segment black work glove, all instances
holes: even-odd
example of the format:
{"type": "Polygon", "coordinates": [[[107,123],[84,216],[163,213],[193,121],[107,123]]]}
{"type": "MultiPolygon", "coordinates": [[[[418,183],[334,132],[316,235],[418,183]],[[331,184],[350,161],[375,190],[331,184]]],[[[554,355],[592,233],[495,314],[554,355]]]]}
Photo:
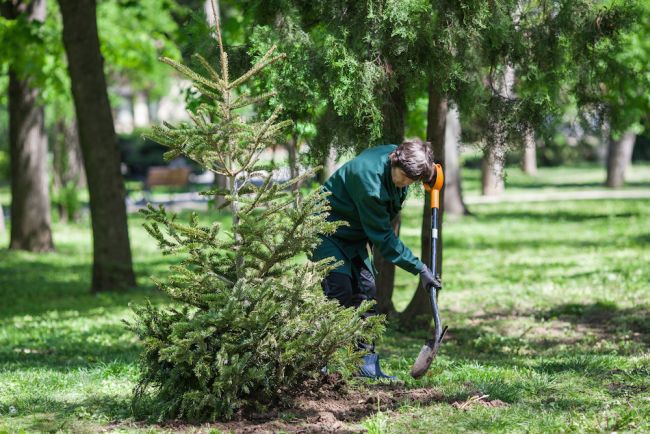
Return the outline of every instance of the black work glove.
{"type": "Polygon", "coordinates": [[[423,268],[420,272],[420,277],[424,288],[429,289],[432,285],[436,290],[440,290],[442,286],[440,279],[440,276],[434,276],[431,270],[430,270],[425,264],[423,268]]]}

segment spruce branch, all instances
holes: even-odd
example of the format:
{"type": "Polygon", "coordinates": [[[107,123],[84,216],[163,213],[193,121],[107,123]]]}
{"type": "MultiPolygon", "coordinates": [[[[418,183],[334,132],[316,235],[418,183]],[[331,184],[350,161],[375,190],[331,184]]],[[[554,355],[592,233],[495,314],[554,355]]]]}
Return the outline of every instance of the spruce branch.
{"type": "Polygon", "coordinates": [[[285,52],[274,57],[271,56],[278,46],[273,45],[267,52],[251,69],[235,80],[227,85],[228,88],[231,89],[239,86],[244,83],[252,77],[257,74],[263,69],[271,64],[276,62],[279,60],[286,58],[285,52]]]}
{"type": "MultiPolygon", "coordinates": [[[[257,132],[253,143],[251,147],[252,150],[248,159],[243,165],[242,170],[248,170],[252,162],[259,157],[259,153],[264,149],[260,149],[267,132],[279,115],[282,109],[281,104],[274,109],[272,113],[261,126],[257,132]]],[[[293,123],[290,121],[284,121],[278,124],[282,127],[285,127],[293,123]]],[[[276,128],[275,132],[281,128],[276,128]]]]}
{"type": "Polygon", "coordinates": [[[207,87],[218,91],[220,86],[209,80],[185,65],[170,58],[164,56],[159,58],[163,62],[171,66],[179,72],[194,82],[199,83],[207,87]]]}
{"type": "Polygon", "coordinates": [[[205,68],[212,78],[219,86],[219,90],[223,90],[223,83],[221,78],[218,73],[202,55],[196,52],[193,56],[198,59],[201,64],[205,68]]]}
{"type": "Polygon", "coordinates": [[[233,110],[248,106],[253,105],[259,104],[277,95],[277,91],[271,91],[259,95],[254,97],[248,96],[240,96],[233,102],[231,107],[233,110]]]}

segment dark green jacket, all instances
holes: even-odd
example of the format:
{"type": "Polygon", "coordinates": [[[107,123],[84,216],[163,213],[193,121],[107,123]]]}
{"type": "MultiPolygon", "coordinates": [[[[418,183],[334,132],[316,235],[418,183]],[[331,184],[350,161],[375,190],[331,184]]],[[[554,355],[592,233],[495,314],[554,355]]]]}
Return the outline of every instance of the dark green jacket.
{"type": "Polygon", "coordinates": [[[344,261],[343,265],[335,270],[352,276],[350,260],[358,255],[368,264],[368,252],[366,246],[369,242],[378,248],[384,258],[403,269],[414,274],[418,273],[424,265],[395,234],[392,229],[391,222],[398,214],[406,197],[407,188],[397,188],[392,180],[389,155],[397,145],[383,145],[367,149],[358,156],[344,164],[326,182],[323,188],[331,193],[328,198],[331,208],[329,220],[345,220],[349,225],[339,227],[334,235],[322,237],[323,241],[313,254],[313,259],[318,260],[332,256],[338,260],[344,261]]]}

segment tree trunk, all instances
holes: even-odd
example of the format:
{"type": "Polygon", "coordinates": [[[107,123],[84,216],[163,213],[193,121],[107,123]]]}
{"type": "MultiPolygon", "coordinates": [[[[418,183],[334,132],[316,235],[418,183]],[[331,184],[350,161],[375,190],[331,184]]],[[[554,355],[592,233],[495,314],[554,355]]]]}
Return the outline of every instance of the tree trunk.
{"type": "MultiPolygon", "coordinates": [[[[501,194],[505,188],[504,181],[505,155],[506,149],[505,142],[507,139],[507,130],[501,118],[499,118],[499,113],[491,112],[489,115],[491,130],[488,135],[488,142],[484,148],[484,153],[481,167],[482,177],[482,194],[487,196],[501,194]]],[[[498,78],[497,82],[499,97],[513,100],[516,96],[513,91],[515,79],[515,72],[514,68],[511,64],[507,64],[503,75],[498,78]]]]}
{"type": "Polygon", "coordinates": [[[598,143],[596,150],[596,154],[598,163],[606,167],[607,167],[607,159],[608,155],[609,143],[611,140],[611,127],[607,110],[604,110],[601,114],[601,125],[599,138],[598,143]]]}
{"type": "Polygon", "coordinates": [[[445,138],[445,164],[444,169],[445,181],[444,192],[444,211],[449,215],[467,215],[469,212],[463,200],[462,193],[460,166],[460,159],[459,155],[461,131],[460,119],[458,110],[454,107],[449,109],[446,117],[445,138]]]}
{"type": "MultiPolygon", "coordinates": [[[[214,182],[214,186],[222,190],[229,190],[228,178],[224,175],[219,174],[215,174],[214,182]]],[[[214,205],[216,209],[220,209],[226,204],[226,200],[223,195],[216,194],[214,197],[214,205]]]]}
{"type": "MultiPolygon", "coordinates": [[[[448,107],[447,98],[440,94],[431,80],[428,89],[429,96],[427,116],[427,140],[432,144],[434,160],[443,166],[443,172],[445,171],[446,161],[445,142],[448,107]]],[[[407,328],[412,328],[419,323],[418,318],[426,317],[426,324],[430,323],[432,313],[428,293],[423,287],[420,281],[414,295],[406,309],[400,314],[400,323],[407,328]]],[[[425,195],[421,234],[421,259],[427,266],[431,266],[431,207],[429,195],[425,195]]],[[[437,273],[442,276],[442,258],[444,204],[439,211],[439,222],[437,260],[437,273]]],[[[446,186],[440,193],[440,203],[445,204],[446,186]]]]}
{"type": "MultiPolygon", "coordinates": [[[[290,178],[292,179],[298,176],[299,174],[297,157],[299,144],[299,135],[294,133],[289,141],[287,142],[288,162],[290,174],[290,178]]],[[[301,186],[297,183],[292,185],[292,190],[297,191],[301,186]]]]}
{"type": "Polygon", "coordinates": [[[53,157],[53,188],[59,197],[59,203],[57,204],[61,221],[78,221],[80,216],[79,209],[69,209],[63,196],[70,194],[78,194],[78,191],[86,186],[86,180],[83,168],[83,160],[77,132],[76,120],[69,122],[63,119],[56,122],[55,127],[55,136],[51,146],[53,157]]]}
{"type": "MultiPolygon", "coordinates": [[[[388,94],[383,106],[383,133],[382,142],[388,144],[401,144],[404,139],[404,132],[406,108],[405,82],[400,80],[397,87],[388,94]]],[[[377,295],[377,305],[376,309],[380,313],[391,315],[396,312],[392,299],[395,275],[395,265],[383,258],[378,248],[373,247],[373,255],[374,265],[378,272],[376,281],[377,295]]],[[[398,237],[401,224],[401,217],[399,213],[392,223],[393,228],[398,237]]]]}
{"type": "Polygon", "coordinates": [[[485,196],[498,195],[504,191],[504,181],[503,177],[505,161],[505,156],[500,144],[490,144],[484,148],[484,153],[481,165],[482,194],[485,196]]]}
{"type": "Polygon", "coordinates": [[[94,0],[59,0],[63,23],[63,40],[68,60],[68,65],[78,124],[78,130],[89,190],[93,235],[93,248],[94,258],[92,278],[92,291],[102,291],[135,285],[128,231],[125,201],[125,190],[120,169],[120,158],[107,91],[97,31],[96,4],[94,0]]]}
{"type": "MultiPolygon", "coordinates": [[[[19,76],[19,72],[10,67],[8,95],[10,157],[11,177],[11,232],[10,249],[38,252],[50,251],[54,249],[51,231],[51,214],[47,170],[47,138],[44,127],[44,108],[37,102],[38,90],[31,86],[30,78],[19,76]]],[[[5,2],[2,6],[2,15],[9,19],[16,19],[24,13],[29,21],[45,21],[46,0],[36,0],[31,2],[21,1],[5,2]]]]}
{"type": "Polygon", "coordinates": [[[331,147],[323,158],[321,165],[323,167],[318,171],[317,176],[319,184],[323,185],[335,170],[337,153],[335,148],[331,147]]]}
{"type": "Polygon", "coordinates": [[[143,128],[148,127],[151,123],[149,115],[149,106],[148,97],[145,91],[136,91],[132,97],[133,123],[135,128],[143,128]]]}
{"type": "Polygon", "coordinates": [[[3,209],[1,203],[0,206],[0,245],[4,244],[5,231],[6,231],[5,227],[4,218],[4,214],[3,209]]]}
{"type": "Polygon", "coordinates": [[[636,138],[635,132],[627,132],[617,140],[610,138],[607,159],[607,173],[606,186],[610,188],[619,188],[624,185],[625,177],[625,173],[628,167],[631,163],[632,153],[636,138]]]}
{"type": "Polygon", "coordinates": [[[524,137],[524,145],[522,161],[521,163],[522,171],[526,174],[530,176],[535,176],[537,172],[536,145],[534,131],[530,128],[525,131],[524,137]]]}

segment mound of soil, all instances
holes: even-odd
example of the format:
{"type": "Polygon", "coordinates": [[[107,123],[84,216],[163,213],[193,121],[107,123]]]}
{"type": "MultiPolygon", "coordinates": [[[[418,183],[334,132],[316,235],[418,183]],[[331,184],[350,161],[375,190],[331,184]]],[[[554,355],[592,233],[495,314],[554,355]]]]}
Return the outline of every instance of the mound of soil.
{"type": "Polygon", "coordinates": [[[318,384],[306,384],[303,393],[293,397],[288,405],[276,408],[266,413],[240,413],[233,421],[207,424],[199,426],[175,422],[158,426],[163,430],[199,432],[208,432],[215,428],[221,431],[239,433],[276,433],[280,432],[297,433],[357,433],[364,430],[358,423],[363,419],[379,410],[383,412],[395,410],[403,404],[412,403],[419,403],[423,405],[444,400],[443,394],[435,390],[423,388],[417,389],[407,389],[401,384],[369,384],[360,389],[348,389],[345,382],[335,373],[318,379],[318,384]]]}
{"type": "Polygon", "coordinates": [[[443,395],[432,389],[406,389],[403,385],[393,384],[378,384],[368,385],[362,389],[349,390],[337,374],[321,377],[319,385],[310,384],[305,387],[306,393],[297,396],[292,400],[291,407],[272,411],[266,414],[247,415],[248,417],[226,423],[215,424],[218,429],[240,433],[273,433],[280,432],[303,433],[327,432],[346,433],[357,433],[362,428],[357,424],[364,418],[378,411],[391,411],[406,403],[420,403],[424,405],[436,401],[443,401],[443,395]]]}

